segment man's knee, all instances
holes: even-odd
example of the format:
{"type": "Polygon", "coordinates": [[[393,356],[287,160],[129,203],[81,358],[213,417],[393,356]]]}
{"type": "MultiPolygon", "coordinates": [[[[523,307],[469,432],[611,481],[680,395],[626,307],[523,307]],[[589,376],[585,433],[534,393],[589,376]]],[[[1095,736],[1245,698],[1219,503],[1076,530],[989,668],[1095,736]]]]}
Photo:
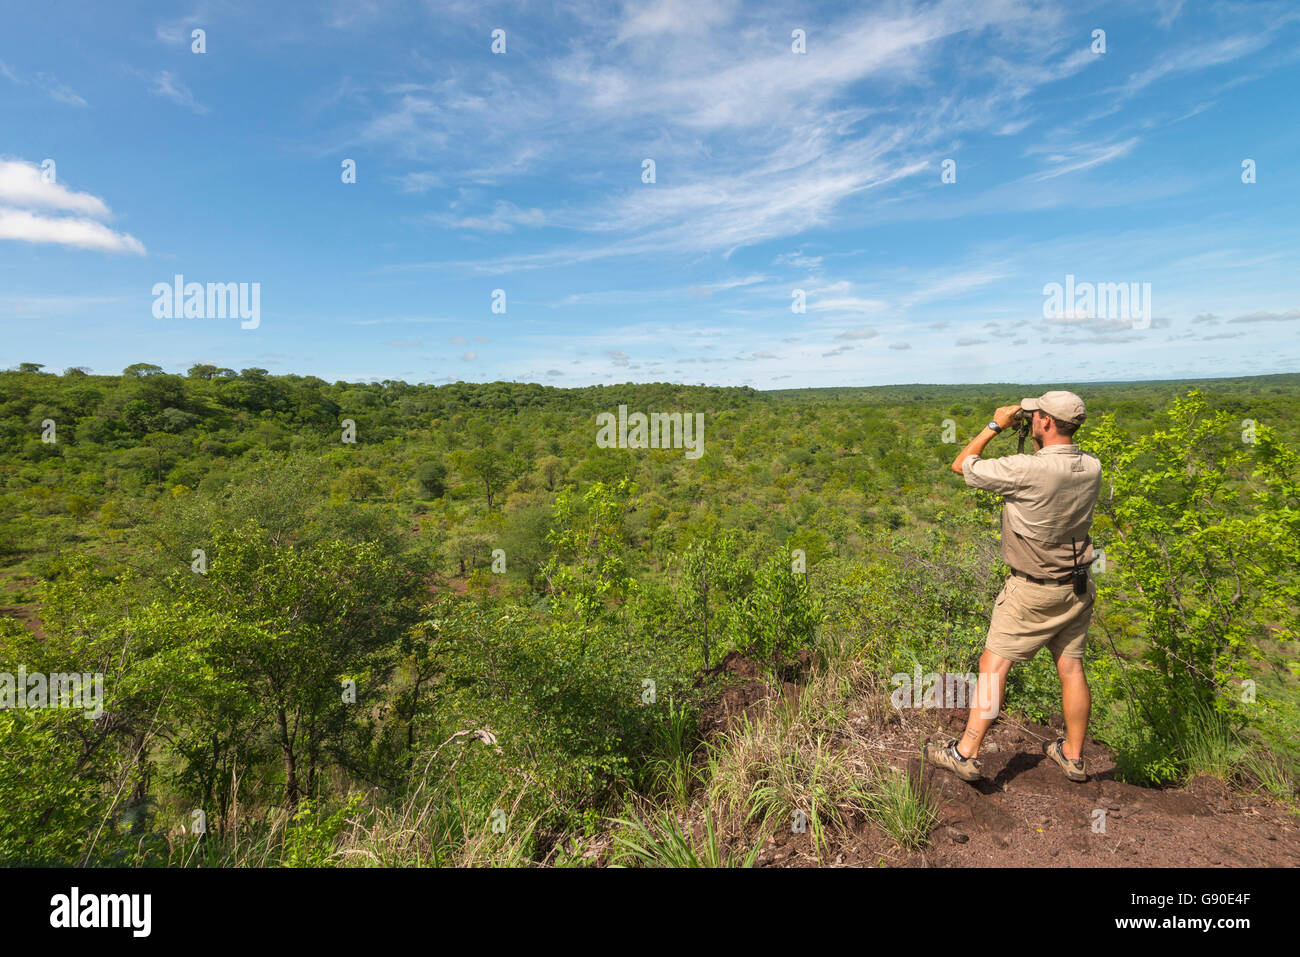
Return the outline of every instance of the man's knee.
{"type": "Polygon", "coordinates": [[[1056,658],[1056,663],[1058,674],[1062,680],[1079,678],[1084,676],[1083,658],[1067,656],[1062,654],[1056,658]]]}

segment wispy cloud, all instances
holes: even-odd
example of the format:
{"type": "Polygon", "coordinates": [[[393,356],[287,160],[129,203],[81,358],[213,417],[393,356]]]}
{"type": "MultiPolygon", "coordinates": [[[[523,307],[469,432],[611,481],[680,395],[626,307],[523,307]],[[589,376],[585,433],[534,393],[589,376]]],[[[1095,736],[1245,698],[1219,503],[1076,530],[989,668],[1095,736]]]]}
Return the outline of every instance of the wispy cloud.
{"type": "Polygon", "coordinates": [[[1295,321],[1300,319],[1300,310],[1290,310],[1280,313],[1261,311],[1239,316],[1229,321],[1233,323],[1249,323],[1295,321]]]}
{"type": "Polygon", "coordinates": [[[403,192],[410,193],[424,193],[433,188],[443,186],[443,180],[437,173],[430,171],[412,171],[398,177],[398,182],[403,192]]]}
{"type": "Polygon", "coordinates": [[[1185,0],[1156,0],[1156,7],[1158,12],[1157,23],[1163,28],[1168,28],[1177,19],[1183,8],[1185,0]]]}
{"type": "Polygon", "coordinates": [[[159,41],[172,45],[190,45],[192,38],[192,32],[195,27],[208,27],[212,21],[206,6],[199,6],[193,13],[159,24],[155,28],[155,35],[159,41]]]}
{"type": "Polygon", "coordinates": [[[1138,137],[1132,137],[1122,142],[1105,144],[1081,143],[1067,146],[1039,147],[1032,149],[1028,153],[1043,152],[1050,167],[1042,172],[1028,177],[1032,181],[1041,182],[1074,172],[1094,167],[1128,155],[1138,142],[1138,137]]]}
{"type": "Polygon", "coordinates": [[[537,227],[544,224],[545,218],[540,208],[522,209],[507,201],[498,200],[488,215],[458,215],[454,213],[432,213],[427,216],[429,220],[449,227],[489,233],[511,233],[519,226],[537,227]]]}
{"type": "Polygon", "coordinates": [[[161,71],[153,77],[152,84],[149,91],[152,95],[166,99],[198,114],[206,114],[208,109],[196,100],[195,96],[186,84],[169,71],[161,71]]]}
{"type": "Polygon", "coordinates": [[[616,43],[621,44],[636,39],[701,33],[726,24],[735,14],[739,5],[735,0],[653,0],[653,2],[628,4],[626,15],[619,29],[616,43]]]}
{"type": "Polygon", "coordinates": [[[936,275],[922,280],[920,285],[912,291],[903,295],[900,301],[904,306],[909,307],[929,302],[956,298],[987,286],[1012,275],[1012,270],[1004,264],[945,275],[936,275]]]}
{"type": "Polygon", "coordinates": [[[1202,70],[1232,62],[1255,53],[1267,46],[1270,39],[1266,33],[1261,32],[1223,37],[1214,41],[1187,46],[1160,54],[1148,68],[1130,75],[1125,82],[1113,91],[1123,96],[1132,96],[1167,77],[1202,70]]]}
{"type": "Polygon", "coordinates": [[[12,82],[24,86],[33,86],[42,91],[50,98],[58,102],[73,106],[84,107],[88,105],[85,99],[65,84],[52,75],[42,72],[37,72],[30,78],[25,78],[3,61],[0,61],[0,75],[12,82]]]}
{"type": "MultiPolygon", "coordinates": [[[[930,171],[939,145],[966,131],[1011,132],[1025,125],[1017,103],[1037,87],[1070,76],[1096,59],[1076,48],[1061,52],[1066,28],[1054,7],[1016,4],[904,3],[885,11],[853,11],[811,27],[806,54],[791,52],[788,31],[772,33],[769,16],[732,2],[662,2],[629,5],[612,20],[591,12],[592,42],[577,43],[530,74],[491,69],[481,74],[451,71],[435,82],[392,84],[359,136],[416,158],[435,152],[453,163],[468,143],[478,148],[461,167],[501,177],[536,175],[549,163],[564,162],[557,174],[607,183],[599,199],[541,209],[538,214],[548,225],[596,236],[599,241],[470,263],[422,264],[492,273],[574,265],[617,256],[721,254],[833,224],[845,205],[930,171]],[[974,57],[971,75],[938,100],[925,91],[961,48],[981,33],[995,40],[1009,69],[994,70],[974,57]],[[862,92],[874,88],[910,103],[902,112],[861,105],[862,92]],[[656,183],[640,183],[641,158],[656,159],[656,183]],[[610,175],[611,161],[626,165],[625,179],[610,175]],[[479,161],[484,154],[501,157],[486,167],[479,161]]],[[[481,232],[504,232],[518,224],[494,207],[442,216],[443,226],[481,232]]]]}
{"type": "Polygon", "coordinates": [[[853,314],[873,314],[883,312],[889,308],[888,303],[883,300],[849,296],[820,299],[807,303],[807,309],[812,312],[848,313],[853,314]]]}
{"type": "Polygon", "coordinates": [[[79,296],[53,295],[51,296],[23,296],[0,299],[0,311],[18,316],[48,318],[67,316],[84,316],[88,309],[123,302],[122,297],[100,296],[79,296]]]}

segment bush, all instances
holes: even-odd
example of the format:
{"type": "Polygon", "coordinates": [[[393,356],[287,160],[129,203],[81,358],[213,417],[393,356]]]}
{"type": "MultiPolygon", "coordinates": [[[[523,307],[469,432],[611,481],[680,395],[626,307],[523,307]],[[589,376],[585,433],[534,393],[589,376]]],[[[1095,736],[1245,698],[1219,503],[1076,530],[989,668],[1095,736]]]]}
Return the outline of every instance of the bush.
{"type": "Polygon", "coordinates": [[[421,493],[426,498],[439,498],[443,496],[446,490],[446,466],[440,461],[429,460],[421,463],[415,468],[414,476],[421,493]]]}

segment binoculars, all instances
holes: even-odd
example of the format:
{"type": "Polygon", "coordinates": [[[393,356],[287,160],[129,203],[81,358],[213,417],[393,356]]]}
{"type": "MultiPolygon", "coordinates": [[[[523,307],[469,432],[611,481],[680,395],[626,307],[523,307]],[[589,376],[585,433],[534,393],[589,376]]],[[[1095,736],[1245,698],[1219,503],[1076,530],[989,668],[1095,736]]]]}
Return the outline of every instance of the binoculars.
{"type": "Polygon", "coordinates": [[[1017,449],[1018,453],[1023,453],[1026,441],[1032,432],[1032,427],[1033,411],[1021,409],[1013,416],[1013,423],[1017,430],[1018,447],[1017,449]]]}

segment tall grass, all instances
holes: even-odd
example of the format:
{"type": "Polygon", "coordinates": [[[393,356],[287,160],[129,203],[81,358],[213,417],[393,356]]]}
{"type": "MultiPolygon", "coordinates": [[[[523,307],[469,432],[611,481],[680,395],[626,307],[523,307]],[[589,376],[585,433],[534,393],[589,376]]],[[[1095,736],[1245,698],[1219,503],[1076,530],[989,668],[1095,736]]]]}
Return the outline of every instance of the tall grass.
{"type": "Polygon", "coordinates": [[[760,840],[743,856],[726,851],[720,842],[712,817],[706,814],[704,818],[705,836],[699,843],[683,828],[673,813],[662,810],[645,821],[636,816],[611,819],[620,828],[614,832],[615,860],[619,863],[632,862],[646,867],[667,868],[752,868],[762,846],[760,840]]]}
{"type": "Polygon", "coordinates": [[[900,846],[908,850],[919,850],[928,843],[928,835],[938,820],[938,814],[932,794],[908,774],[895,768],[883,768],[872,781],[873,785],[861,793],[862,806],[868,817],[882,829],[891,835],[900,846]]]}
{"type": "Polygon", "coordinates": [[[1248,753],[1244,763],[1246,768],[1258,783],[1259,789],[1285,805],[1290,813],[1300,816],[1300,806],[1297,802],[1297,788],[1293,779],[1274,756],[1265,751],[1261,752],[1252,751],[1248,753]]]}
{"type": "Polygon", "coordinates": [[[649,761],[653,794],[664,797],[674,805],[684,809],[689,803],[695,780],[693,757],[696,722],[695,715],[684,701],[680,706],[669,698],[666,716],[652,727],[651,746],[654,757],[649,761]]]}
{"type": "Polygon", "coordinates": [[[1239,779],[1247,749],[1246,744],[1222,714],[1216,712],[1207,704],[1196,702],[1185,712],[1185,721],[1176,729],[1176,747],[1186,777],[1205,775],[1231,782],[1239,779]]]}

